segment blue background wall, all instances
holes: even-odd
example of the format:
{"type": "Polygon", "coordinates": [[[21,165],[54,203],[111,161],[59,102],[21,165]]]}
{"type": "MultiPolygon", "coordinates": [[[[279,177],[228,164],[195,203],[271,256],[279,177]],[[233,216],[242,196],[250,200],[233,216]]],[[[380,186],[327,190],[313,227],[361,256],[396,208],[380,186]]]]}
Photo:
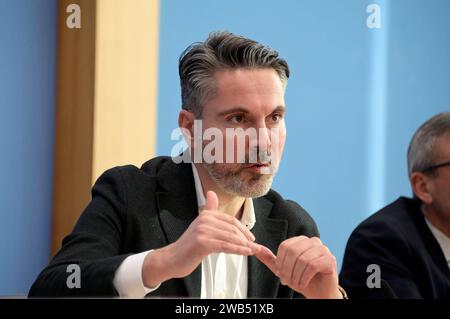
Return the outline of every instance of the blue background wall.
{"type": "MultiPolygon", "coordinates": [[[[179,54],[192,42],[203,40],[211,30],[226,29],[256,39],[277,49],[290,63],[292,74],[286,95],[288,136],[282,166],[273,186],[286,197],[297,200],[311,213],[318,223],[324,241],[341,260],[346,241],[352,229],[367,216],[402,194],[410,194],[406,173],[405,153],[410,138],[417,127],[433,114],[450,109],[450,2],[446,0],[346,1],[320,0],[285,0],[276,2],[267,0],[225,1],[195,0],[161,0],[160,64],[158,126],[158,154],[169,154],[175,142],[170,140],[170,133],[175,126],[180,103],[177,64],[179,54]],[[380,3],[382,12],[382,27],[379,31],[366,28],[366,6],[371,3],[380,3]]],[[[0,0],[0,203],[0,295],[25,295],[32,281],[48,261],[51,218],[56,42],[56,0],[0,0]]]]}
{"type": "Polygon", "coordinates": [[[0,0],[0,173],[0,295],[22,295],[27,293],[32,282],[40,270],[48,263],[50,240],[54,112],[56,41],[56,0],[0,0]]]}
{"type": "Polygon", "coordinates": [[[406,171],[406,149],[413,132],[421,123],[434,114],[450,109],[450,2],[445,0],[349,1],[319,0],[287,0],[275,2],[266,0],[230,1],[190,0],[161,0],[160,67],[158,122],[158,154],[168,155],[175,142],[170,140],[170,133],[176,127],[180,101],[177,67],[178,56],[189,43],[204,40],[210,31],[224,29],[253,38],[278,50],[289,63],[292,73],[286,94],[288,136],[281,167],[273,187],[286,197],[296,200],[307,209],[317,221],[323,240],[336,255],[340,264],[347,239],[354,227],[366,217],[399,196],[410,194],[406,171]],[[373,2],[381,6],[381,29],[367,29],[367,6],[373,2]]]}

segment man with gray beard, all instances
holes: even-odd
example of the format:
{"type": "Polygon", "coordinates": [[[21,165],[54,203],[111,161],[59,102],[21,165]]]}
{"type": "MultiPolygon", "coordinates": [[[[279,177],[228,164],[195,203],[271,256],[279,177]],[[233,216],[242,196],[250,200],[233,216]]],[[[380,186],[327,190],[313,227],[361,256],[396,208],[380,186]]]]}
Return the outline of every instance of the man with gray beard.
{"type": "Polygon", "coordinates": [[[140,298],[147,296],[218,298],[290,298],[294,297],[317,298],[346,298],[345,291],[339,286],[335,258],[321,241],[314,221],[297,203],[284,199],[270,187],[280,162],[286,136],[284,95],[289,75],[288,65],[275,51],[252,40],[226,32],[211,33],[206,41],[189,46],[181,56],[179,63],[182,98],[182,108],[177,122],[189,147],[177,158],[157,157],[147,162],[139,169],[133,166],[116,167],[105,172],[96,183],[92,192],[93,199],[81,216],[73,232],[64,239],[61,250],[39,276],[30,291],[30,296],[114,296],[140,298]],[[67,288],[67,267],[70,263],[80,265],[81,287],[74,289],[67,288]],[[201,129],[196,128],[195,123],[201,123],[201,129]]]}

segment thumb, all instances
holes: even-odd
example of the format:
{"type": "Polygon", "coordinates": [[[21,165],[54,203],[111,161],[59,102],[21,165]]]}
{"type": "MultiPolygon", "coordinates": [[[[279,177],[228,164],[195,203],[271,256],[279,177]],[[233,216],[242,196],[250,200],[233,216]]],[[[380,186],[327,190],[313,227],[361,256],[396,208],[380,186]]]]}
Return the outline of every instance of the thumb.
{"type": "Polygon", "coordinates": [[[206,195],[206,202],[204,208],[204,210],[218,210],[219,203],[218,202],[218,198],[215,192],[213,191],[208,191],[206,195]]]}
{"type": "Polygon", "coordinates": [[[269,248],[266,247],[262,245],[259,245],[260,247],[259,251],[255,254],[255,257],[264,264],[278,277],[278,273],[276,269],[276,257],[269,248]]]}

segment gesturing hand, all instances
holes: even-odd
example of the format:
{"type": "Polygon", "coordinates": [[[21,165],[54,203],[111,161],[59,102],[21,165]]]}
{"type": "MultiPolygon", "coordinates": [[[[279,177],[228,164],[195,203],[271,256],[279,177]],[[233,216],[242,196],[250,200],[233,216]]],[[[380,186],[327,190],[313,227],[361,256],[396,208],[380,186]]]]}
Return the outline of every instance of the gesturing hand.
{"type": "Polygon", "coordinates": [[[276,256],[266,247],[261,246],[255,256],[271,270],[275,275],[279,277],[282,284],[287,285],[307,298],[343,298],[339,290],[336,260],[326,246],[316,237],[310,238],[303,236],[289,238],[281,243],[276,256]]]}
{"type": "Polygon", "coordinates": [[[144,283],[146,283],[147,287],[152,287],[163,281],[173,278],[182,278],[192,273],[207,255],[220,252],[247,256],[252,255],[259,250],[259,245],[252,243],[255,239],[252,233],[245,227],[235,217],[222,213],[218,211],[218,199],[216,194],[212,191],[208,191],[206,195],[206,203],[203,210],[199,215],[177,241],[172,244],[149,253],[144,261],[143,274],[144,283]]]}

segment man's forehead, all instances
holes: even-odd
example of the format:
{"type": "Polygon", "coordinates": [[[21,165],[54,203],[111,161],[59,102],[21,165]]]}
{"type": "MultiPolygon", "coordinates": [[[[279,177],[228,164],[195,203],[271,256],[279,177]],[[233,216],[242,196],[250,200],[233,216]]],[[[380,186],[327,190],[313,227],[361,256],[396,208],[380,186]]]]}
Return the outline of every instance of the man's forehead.
{"type": "Polygon", "coordinates": [[[244,111],[251,112],[256,110],[254,108],[268,110],[274,110],[275,108],[284,106],[284,90],[280,78],[274,69],[236,69],[234,70],[222,70],[214,72],[215,84],[214,93],[208,104],[214,105],[214,107],[219,113],[229,109],[236,109],[240,108],[244,111]]]}

